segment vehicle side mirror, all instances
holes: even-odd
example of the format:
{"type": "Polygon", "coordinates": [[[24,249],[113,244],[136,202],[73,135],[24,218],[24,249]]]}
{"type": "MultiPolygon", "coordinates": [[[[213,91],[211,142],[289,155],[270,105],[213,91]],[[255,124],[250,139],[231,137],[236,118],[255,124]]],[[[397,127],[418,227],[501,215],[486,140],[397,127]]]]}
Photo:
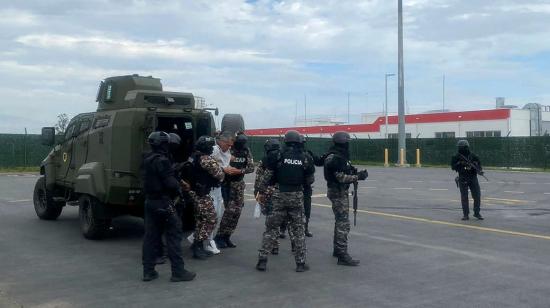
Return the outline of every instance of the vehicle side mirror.
{"type": "Polygon", "coordinates": [[[41,144],[44,145],[49,146],[53,146],[55,143],[55,128],[53,127],[43,127],[41,133],[41,144]]]}

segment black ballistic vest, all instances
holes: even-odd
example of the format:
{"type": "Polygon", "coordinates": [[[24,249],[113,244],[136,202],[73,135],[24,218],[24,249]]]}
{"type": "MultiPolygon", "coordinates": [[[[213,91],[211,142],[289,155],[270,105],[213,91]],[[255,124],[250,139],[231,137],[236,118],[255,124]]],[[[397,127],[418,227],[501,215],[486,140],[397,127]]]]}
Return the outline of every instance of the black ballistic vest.
{"type": "Polygon", "coordinates": [[[329,162],[324,164],[324,177],[327,182],[329,186],[339,185],[340,184],[337,180],[335,174],[337,172],[342,172],[345,174],[349,175],[354,173],[354,169],[349,161],[345,158],[339,153],[332,152],[331,154],[334,156],[329,162]]]}
{"type": "Polygon", "coordinates": [[[202,153],[197,153],[192,156],[193,160],[193,177],[191,185],[192,190],[198,195],[202,197],[209,194],[212,188],[220,186],[220,182],[212,176],[205,170],[200,165],[202,153]]]}
{"type": "Polygon", "coordinates": [[[168,158],[159,153],[152,152],[146,154],[144,158],[143,165],[143,182],[144,192],[147,197],[158,198],[169,195],[169,191],[164,188],[162,184],[163,183],[159,173],[159,168],[163,165],[161,162],[162,159],[168,159],[168,158]]]}
{"type": "MultiPolygon", "coordinates": [[[[247,166],[248,162],[248,157],[249,149],[245,148],[241,150],[232,150],[232,154],[234,157],[234,161],[230,161],[230,166],[234,167],[238,169],[243,169],[247,166]]],[[[234,175],[229,175],[227,174],[225,178],[227,179],[225,180],[232,182],[236,181],[240,181],[244,178],[244,174],[234,175]]]]}
{"type": "Polygon", "coordinates": [[[293,149],[288,149],[282,153],[277,164],[276,175],[276,181],[279,185],[279,190],[283,192],[301,191],[304,183],[305,157],[304,152],[293,149]]]}

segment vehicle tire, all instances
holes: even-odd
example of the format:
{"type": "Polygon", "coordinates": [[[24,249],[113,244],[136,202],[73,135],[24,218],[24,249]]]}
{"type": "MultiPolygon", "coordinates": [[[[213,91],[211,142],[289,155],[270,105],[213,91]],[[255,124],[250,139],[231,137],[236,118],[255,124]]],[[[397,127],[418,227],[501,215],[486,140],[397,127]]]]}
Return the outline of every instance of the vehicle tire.
{"type": "Polygon", "coordinates": [[[242,116],[239,114],[225,114],[223,118],[222,117],[221,130],[223,132],[228,132],[226,131],[233,133],[241,132],[245,130],[244,120],[242,116]]]}
{"type": "Polygon", "coordinates": [[[47,220],[53,220],[57,219],[60,215],[63,207],[63,203],[58,202],[54,202],[52,193],[46,189],[45,181],[45,177],[41,176],[37,181],[35,185],[33,196],[33,200],[35,211],[37,215],[40,219],[47,220]]]}
{"type": "Polygon", "coordinates": [[[106,218],[100,217],[99,213],[103,211],[104,204],[95,198],[89,195],[85,194],[79,197],[79,216],[81,231],[85,238],[94,240],[96,239],[100,239],[106,236],[110,226],[111,220],[106,218]]]}

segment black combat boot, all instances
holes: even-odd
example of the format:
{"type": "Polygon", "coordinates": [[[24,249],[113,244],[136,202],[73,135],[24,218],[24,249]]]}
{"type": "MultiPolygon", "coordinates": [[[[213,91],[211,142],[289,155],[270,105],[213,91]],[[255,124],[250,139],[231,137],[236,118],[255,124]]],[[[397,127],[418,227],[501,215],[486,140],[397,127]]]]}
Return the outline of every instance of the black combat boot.
{"type": "Polygon", "coordinates": [[[479,213],[475,213],[473,216],[479,220],[484,220],[484,219],[479,213]]]}
{"type": "Polygon", "coordinates": [[[228,248],[234,248],[238,247],[231,241],[229,234],[228,236],[225,236],[225,244],[226,244],[228,248]]]}
{"type": "Polygon", "coordinates": [[[338,251],[337,251],[335,247],[333,250],[333,252],[332,256],[334,257],[338,257],[340,255],[338,251]]]}
{"type": "Polygon", "coordinates": [[[306,219],[305,228],[305,236],[308,237],[313,237],[313,234],[310,232],[309,231],[308,227],[309,223],[309,219],[306,219]]]}
{"type": "Polygon", "coordinates": [[[273,247],[271,253],[273,255],[278,255],[279,253],[279,247],[273,247]]]}
{"type": "Polygon", "coordinates": [[[195,241],[192,246],[193,254],[193,258],[201,260],[204,260],[213,255],[212,253],[205,250],[204,251],[203,241],[201,241],[195,240],[195,241]]]}
{"type": "Polygon", "coordinates": [[[304,272],[309,270],[310,269],[308,265],[304,263],[296,263],[296,272],[304,272]]]}
{"type": "Polygon", "coordinates": [[[143,278],[142,280],[146,282],[151,281],[158,278],[159,276],[158,272],[156,270],[152,269],[146,270],[144,268],[143,278]]]}
{"type": "Polygon", "coordinates": [[[469,216],[468,215],[464,215],[462,219],[460,219],[464,221],[469,220],[469,216]]]}
{"type": "Polygon", "coordinates": [[[214,240],[216,244],[217,248],[222,249],[226,248],[228,247],[226,241],[225,242],[225,237],[218,235],[217,234],[214,238],[214,240]]]}
{"type": "Polygon", "coordinates": [[[259,271],[266,271],[267,265],[267,258],[263,257],[259,257],[258,264],[257,262],[256,269],[259,271]]]}
{"type": "Polygon", "coordinates": [[[196,276],[196,273],[188,271],[184,269],[180,271],[178,271],[175,274],[173,271],[170,281],[173,282],[189,281],[193,280],[196,276]]]}
{"type": "Polygon", "coordinates": [[[360,262],[359,260],[354,260],[349,254],[345,253],[338,256],[338,260],[337,264],[339,265],[350,266],[358,266],[360,262]]]}
{"type": "Polygon", "coordinates": [[[155,264],[158,265],[165,264],[167,260],[167,256],[163,255],[164,256],[160,256],[155,259],[155,264]]]}

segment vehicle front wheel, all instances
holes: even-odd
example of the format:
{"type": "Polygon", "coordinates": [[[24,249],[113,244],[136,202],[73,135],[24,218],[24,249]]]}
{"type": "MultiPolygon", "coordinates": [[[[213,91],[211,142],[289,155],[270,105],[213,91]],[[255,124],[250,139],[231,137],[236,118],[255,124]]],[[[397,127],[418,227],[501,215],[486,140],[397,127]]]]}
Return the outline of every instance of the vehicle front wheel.
{"type": "Polygon", "coordinates": [[[102,217],[104,204],[92,196],[84,194],[79,199],[79,213],[80,225],[83,236],[88,239],[100,239],[106,236],[109,229],[111,221],[110,219],[102,217]]]}
{"type": "Polygon", "coordinates": [[[47,220],[54,220],[58,218],[62,212],[63,204],[64,203],[56,202],[53,199],[52,193],[46,189],[45,181],[45,177],[41,176],[37,181],[35,185],[33,197],[33,201],[36,214],[40,219],[47,220]]]}

